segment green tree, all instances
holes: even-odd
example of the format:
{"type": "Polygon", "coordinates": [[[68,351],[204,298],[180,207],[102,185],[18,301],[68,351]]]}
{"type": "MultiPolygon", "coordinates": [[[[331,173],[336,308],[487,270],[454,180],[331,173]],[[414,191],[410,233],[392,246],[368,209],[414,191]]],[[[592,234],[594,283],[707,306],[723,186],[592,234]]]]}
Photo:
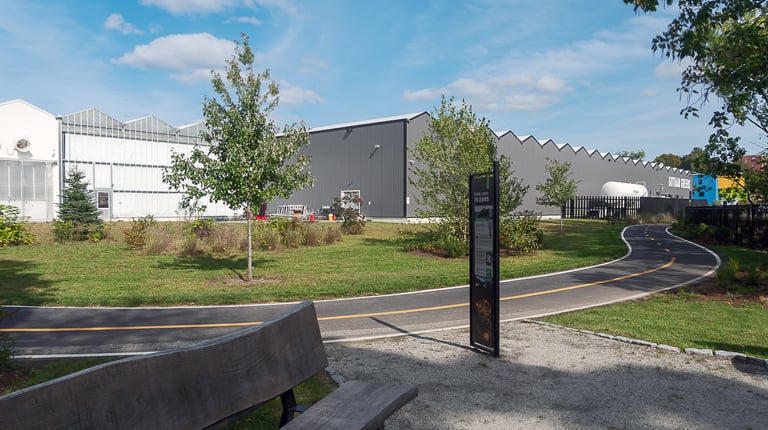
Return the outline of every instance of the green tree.
{"type": "Polygon", "coordinates": [[[617,154],[621,157],[624,157],[629,158],[634,160],[638,160],[643,161],[646,156],[646,152],[643,150],[633,151],[629,151],[623,150],[625,151],[621,151],[617,154]]]}
{"type": "Polygon", "coordinates": [[[681,166],[682,161],[681,157],[670,153],[666,153],[658,156],[652,161],[655,163],[660,163],[666,166],[678,168],[681,166]]]}
{"type": "Polygon", "coordinates": [[[748,200],[753,203],[768,203],[768,163],[763,162],[758,170],[745,169],[744,178],[745,185],[744,187],[748,193],[748,200]]]}
{"type": "MultiPolygon", "coordinates": [[[[686,118],[690,115],[697,116],[701,107],[713,99],[719,101],[719,106],[712,115],[710,122],[714,129],[705,150],[713,162],[706,173],[719,176],[733,177],[739,172],[738,161],[745,151],[739,144],[740,136],[730,136],[731,125],[753,124],[762,132],[768,134],[768,92],[765,87],[768,80],[768,9],[765,0],[678,0],[680,15],[670,23],[666,31],[652,39],[652,51],[659,51],[668,58],[687,64],[678,90],[687,100],[687,105],[681,112],[686,118]]],[[[659,6],[675,4],[674,0],[623,0],[627,4],[633,4],[635,9],[650,12],[655,11],[659,6]]]]}
{"type": "Polygon", "coordinates": [[[439,222],[431,224],[434,233],[447,236],[447,240],[468,246],[469,234],[469,174],[492,171],[494,160],[499,162],[500,187],[499,194],[501,215],[509,215],[519,206],[528,189],[519,179],[512,176],[511,160],[504,156],[498,156],[495,141],[496,137],[485,118],[478,118],[470,106],[463,99],[459,106],[453,98],[447,99],[443,97],[440,106],[435,108],[428,131],[409,151],[410,157],[415,160],[411,168],[413,175],[409,182],[419,189],[421,196],[418,201],[426,207],[416,211],[420,217],[437,218],[439,222]]]}
{"type": "Polygon", "coordinates": [[[89,188],[90,183],[85,180],[85,173],[77,169],[71,169],[64,180],[65,186],[62,193],[62,201],[59,205],[58,218],[54,223],[54,233],[58,241],[91,239],[98,240],[103,234],[103,222],[100,216],[100,212],[96,205],[94,194],[89,188]]]}
{"type": "Polygon", "coordinates": [[[701,173],[705,173],[707,166],[708,161],[709,163],[709,158],[704,149],[699,147],[695,147],[689,154],[682,156],[681,161],[680,168],[694,172],[701,173]]]}
{"type": "MultiPolygon", "coordinates": [[[[580,181],[571,178],[571,163],[567,162],[560,162],[557,160],[547,158],[547,163],[544,170],[550,175],[544,182],[537,184],[535,188],[542,194],[536,198],[536,203],[545,206],[562,208],[572,199],[576,197],[577,186],[580,181]]],[[[563,221],[561,216],[560,223],[560,234],[563,235],[563,221]]]]}
{"type": "Polygon", "coordinates": [[[310,158],[298,151],[311,142],[305,124],[284,125],[281,131],[269,116],[279,104],[279,92],[277,84],[272,81],[268,70],[258,74],[254,70],[254,56],[248,42],[248,37],[242,34],[242,43],[237,43],[233,57],[226,62],[225,77],[214,71],[211,80],[213,88],[219,99],[206,96],[203,103],[205,130],[200,134],[206,145],[196,146],[189,155],[172,153],[172,165],[163,173],[163,180],[175,189],[184,191],[181,207],[205,209],[199,202],[206,197],[215,202],[222,202],[234,210],[244,210],[248,222],[248,256],[247,279],[252,280],[252,219],[255,208],[277,197],[288,198],[296,190],[312,185],[314,180],[310,174],[310,158]]]}

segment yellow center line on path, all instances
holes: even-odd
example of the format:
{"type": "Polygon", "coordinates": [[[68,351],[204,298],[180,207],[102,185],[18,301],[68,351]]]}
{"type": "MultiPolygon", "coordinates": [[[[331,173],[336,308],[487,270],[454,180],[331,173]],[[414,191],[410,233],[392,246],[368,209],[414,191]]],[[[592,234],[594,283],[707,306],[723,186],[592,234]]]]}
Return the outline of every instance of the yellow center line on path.
{"type": "MultiPolygon", "coordinates": [[[[64,328],[0,328],[0,332],[55,332],[78,331],[102,331],[135,330],[171,329],[237,327],[258,325],[263,322],[255,322],[225,323],[141,326],[86,327],[64,328]]],[[[500,301],[507,301],[563,292],[619,281],[649,274],[672,266],[677,259],[673,256],[668,262],[660,266],[645,271],[593,282],[566,287],[505,297],[500,298],[500,301]]],[[[443,310],[468,307],[469,303],[461,303],[439,306],[369,313],[346,315],[319,317],[317,321],[326,321],[384,316],[443,310]]]]}
{"type": "Polygon", "coordinates": [[[0,328],[0,332],[56,332],[79,331],[106,331],[129,330],[175,329],[196,328],[214,328],[227,327],[252,326],[262,324],[263,322],[259,321],[255,322],[217,323],[197,324],[163,325],[147,326],[118,326],[96,327],[83,327],[51,328],[0,328]]]}
{"type": "Polygon", "coordinates": [[[613,282],[623,280],[648,274],[667,268],[672,266],[676,260],[676,258],[672,257],[669,262],[665,263],[664,265],[641,272],[626,275],[605,280],[588,283],[567,287],[519,295],[506,297],[499,299],[502,301],[525,298],[530,297],[567,291],[613,282]]]}

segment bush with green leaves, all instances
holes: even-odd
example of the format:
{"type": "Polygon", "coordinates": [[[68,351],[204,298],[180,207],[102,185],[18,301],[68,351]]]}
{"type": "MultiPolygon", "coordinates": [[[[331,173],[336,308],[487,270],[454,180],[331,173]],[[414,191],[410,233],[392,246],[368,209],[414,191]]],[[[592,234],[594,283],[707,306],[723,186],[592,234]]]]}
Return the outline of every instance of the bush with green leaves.
{"type": "Polygon", "coordinates": [[[351,196],[345,196],[342,198],[335,198],[334,201],[340,205],[339,216],[342,220],[341,231],[344,234],[363,234],[365,230],[365,216],[358,209],[363,202],[362,198],[358,195],[353,195],[351,196]]]}
{"type": "Polygon", "coordinates": [[[269,251],[278,249],[281,241],[279,228],[276,228],[275,223],[276,217],[266,222],[258,222],[253,225],[252,240],[255,247],[261,251],[269,251]]]}
{"type": "Polygon", "coordinates": [[[35,235],[30,232],[28,223],[20,216],[20,210],[18,207],[9,205],[0,205],[0,247],[12,245],[26,245],[35,243],[35,235]]]}
{"type": "Polygon", "coordinates": [[[530,211],[524,211],[509,217],[502,217],[499,222],[499,238],[500,248],[508,250],[515,254],[521,255],[533,253],[540,249],[543,244],[543,239],[544,235],[543,230],[539,228],[540,218],[538,215],[530,211]]]}
{"type": "Polygon", "coordinates": [[[465,257],[469,252],[469,244],[460,238],[456,237],[452,232],[452,225],[445,223],[433,223],[427,231],[426,240],[407,248],[411,250],[417,249],[450,258],[456,258],[465,257]]]}
{"type": "Polygon", "coordinates": [[[132,219],[130,227],[123,232],[126,244],[128,245],[130,249],[135,251],[140,250],[146,245],[147,239],[147,234],[151,228],[157,223],[153,215],[149,215],[136,219],[132,219]]]}
{"type": "Polygon", "coordinates": [[[213,230],[213,226],[214,222],[212,219],[197,219],[191,223],[190,229],[192,233],[199,239],[206,238],[210,236],[213,230]]]}

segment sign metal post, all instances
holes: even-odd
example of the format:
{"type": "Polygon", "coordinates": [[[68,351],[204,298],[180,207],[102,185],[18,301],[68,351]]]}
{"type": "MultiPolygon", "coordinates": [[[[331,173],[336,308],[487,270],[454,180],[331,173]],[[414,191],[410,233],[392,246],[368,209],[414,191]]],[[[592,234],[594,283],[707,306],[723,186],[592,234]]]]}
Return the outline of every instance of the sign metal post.
{"type": "Polygon", "coordinates": [[[499,196],[498,163],[494,162],[493,172],[470,175],[470,314],[470,346],[499,357],[499,227],[499,196]]]}

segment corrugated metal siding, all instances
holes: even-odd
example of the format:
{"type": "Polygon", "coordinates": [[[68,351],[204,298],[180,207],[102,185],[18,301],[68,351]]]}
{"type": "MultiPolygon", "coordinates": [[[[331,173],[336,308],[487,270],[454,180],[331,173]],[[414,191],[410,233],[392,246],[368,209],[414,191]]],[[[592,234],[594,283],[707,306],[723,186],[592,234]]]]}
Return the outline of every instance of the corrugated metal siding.
{"type": "MultiPolygon", "coordinates": [[[[410,157],[408,153],[423,136],[429,132],[429,124],[431,120],[431,116],[424,112],[423,114],[411,120],[408,125],[406,140],[406,145],[405,154],[407,166],[411,167],[410,157]]],[[[417,217],[416,210],[424,207],[418,203],[420,198],[420,192],[417,188],[410,184],[409,178],[413,175],[409,167],[405,180],[404,187],[406,191],[405,212],[407,217],[417,217]]]]}
{"type": "Polygon", "coordinates": [[[406,120],[397,120],[391,122],[361,125],[320,131],[310,131],[311,144],[301,151],[312,156],[311,173],[318,180],[314,188],[297,191],[290,199],[276,199],[268,204],[267,212],[274,212],[279,204],[302,204],[313,210],[319,211],[322,207],[330,205],[335,197],[340,197],[340,190],[359,190],[364,202],[361,211],[369,216],[384,217],[403,217],[404,188],[403,183],[405,177],[404,140],[406,120]]]}
{"type": "Polygon", "coordinates": [[[541,143],[534,137],[530,136],[522,140],[512,133],[503,134],[497,143],[499,153],[511,158],[514,176],[521,178],[523,183],[530,187],[520,209],[532,210],[547,215],[560,215],[559,208],[547,207],[536,204],[536,198],[540,193],[535,189],[536,185],[545,181],[549,176],[544,168],[548,158],[563,162],[571,163],[572,178],[581,181],[578,185],[577,195],[598,195],[603,184],[609,181],[614,181],[645,184],[650,196],[662,194],[680,198],[690,198],[691,172],[670,168],[623,158],[615,158],[609,154],[602,154],[596,151],[588,151],[582,148],[573,148],[569,145],[557,145],[551,141],[541,143]],[[679,186],[671,186],[676,182],[679,186]],[[688,187],[684,187],[686,180],[688,187]]]}

